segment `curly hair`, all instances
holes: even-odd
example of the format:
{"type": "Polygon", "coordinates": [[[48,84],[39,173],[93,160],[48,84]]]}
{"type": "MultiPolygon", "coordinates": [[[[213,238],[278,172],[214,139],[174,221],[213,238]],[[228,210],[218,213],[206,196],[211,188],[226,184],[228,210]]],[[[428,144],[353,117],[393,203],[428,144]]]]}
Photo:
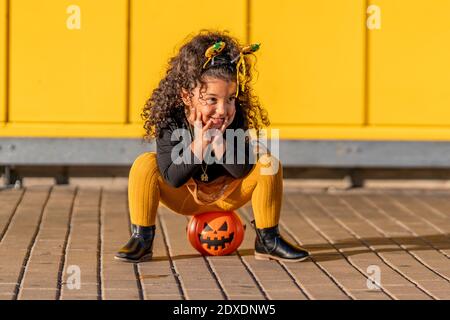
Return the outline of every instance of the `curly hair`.
{"type": "MultiPolygon", "coordinates": [[[[231,36],[226,32],[206,30],[202,29],[196,36],[188,36],[187,40],[181,47],[177,55],[169,59],[168,66],[165,76],[160,81],[158,87],[154,89],[150,97],[147,101],[141,114],[141,118],[145,120],[144,127],[146,133],[143,138],[148,142],[160,135],[162,128],[166,127],[171,119],[179,122],[185,114],[185,107],[181,97],[181,90],[185,89],[193,98],[193,91],[199,83],[202,88],[205,84],[205,77],[218,78],[227,81],[236,81],[236,71],[228,65],[216,65],[203,69],[202,67],[206,59],[204,55],[207,48],[218,41],[223,41],[226,45],[220,55],[234,57],[238,55],[241,47],[237,39],[231,36]]],[[[260,104],[258,97],[253,94],[251,83],[253,73],[251,69],[252,64],[249,55],[245,55],[244,59],[247,71],[244,93],[240,89],[236,102],[236,119],[240,119],[239,128],[245,130],[254,128],[258,134],[261,127],[270,125],[267,112],[260,104]]]]}

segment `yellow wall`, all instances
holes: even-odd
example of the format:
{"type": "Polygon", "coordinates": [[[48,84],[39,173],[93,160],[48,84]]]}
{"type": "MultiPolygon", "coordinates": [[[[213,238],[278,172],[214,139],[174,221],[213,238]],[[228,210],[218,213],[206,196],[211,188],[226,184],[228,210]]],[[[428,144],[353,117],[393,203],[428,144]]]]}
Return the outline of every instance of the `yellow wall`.
{"type": "Polygon", "coordinates": [[[398,126],[411,125],[436,126],[450,126],[450,1],[446,0],[420,1],[396,0],[375,0],[371,3],[378,5],[382,10],[382,28],[370,34],[369,96],[370,124],[398,126]]]}
{"type": "Polygon", "coordinates": [[[10,123],[27,122],[40,123],[45,122],[68,123],[124,123],[126,111],[126,86],[127,0],[110,1],[106,0],[49,0],[45,1],[27,0],[15,0],[11,2],[11,27],[10,100],[9,105],[10,123]],[[80,9],[71,10],[70,5],[76,5],[80,9]]]}
{"type": "MultiPolygon", "coordinates": [[[[435,0],[431,2],[398,0],[282,0],[278,1],[240,0],[221,1],[201,0],[185,1],[109,0],[12,0],[10,4],[10,38],[6,48],[6,19],[0,19],[0,136],[63,137],[141,137],[143,132],[140,114],[145,102],[164,73],[167,62],[186,36],[203,28],[227,29],[242,41],[262,42],[261,48],[256,54],[259,73],[255,88],[264,106],[268,109],[273,128],[281,128],[280,137],[284,139],[450,140],[450,91],[448,87],[450,76],[450,18],[450,0],[435,0]],[[366,29],[367,5],[378,5],[381,10],[381,29],[366,29]],[[79,6],[80,17],[67,11],[70,5],[79,6]],[[6,80],[6,51],[10,53],[9,76],[6,80]],[[5,105],[6,87],[9,94],[9,102],[5,105]]],[[[0,0],[0,16],[5,17],[7,0],[0,0]]]]}
{"type": "MultiPolygon", "coordinates": [[[[7,9],[6,4],[7,4],[6,0],[0,0],[0,124],[5,121],[6,107],[6,63],[7,41],[6,43],[7,35],[7,29],[6,31],[7,23],[7,9]]],[[[1,137],[1,130],[0,135],[1,137]]]]}
{"type": "Polygon", "coordinates": [[[262,101],[268,108],[274,126],[324,125],[329,124],[338,125],[361,125],[363,120],[364,86],[364,0],[336,1],[319,0],[315,1],[254,1],[251,8],[251,40],[262,43],[261,50],[258,54],[258,68],[260,75],[256,87],[261,96],[262,101]]]}

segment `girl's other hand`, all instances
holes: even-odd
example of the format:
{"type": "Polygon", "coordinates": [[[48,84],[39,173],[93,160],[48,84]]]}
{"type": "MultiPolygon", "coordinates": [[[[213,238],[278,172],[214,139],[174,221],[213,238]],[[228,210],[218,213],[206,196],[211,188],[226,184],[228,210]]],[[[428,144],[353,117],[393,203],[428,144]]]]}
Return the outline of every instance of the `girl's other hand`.
{"type": "Polygon", "coordinates": [[[224,133],[226,129],[232,121],[228,120],[231,118],[227,117],[226,117],[223,124],[222,125],[219,129],[220,130],[220,134],[215,134],[211,142],[212,148],[214,151],[215,156],[217,159],[221,159],[225,151],[225,145],[223,137],[223,133],[224,133]]]}

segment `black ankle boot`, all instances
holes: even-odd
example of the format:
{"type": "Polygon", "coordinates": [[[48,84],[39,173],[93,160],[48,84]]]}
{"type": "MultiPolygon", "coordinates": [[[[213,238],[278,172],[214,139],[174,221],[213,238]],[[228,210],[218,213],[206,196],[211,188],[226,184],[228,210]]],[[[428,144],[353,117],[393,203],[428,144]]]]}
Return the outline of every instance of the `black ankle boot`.
{"type": "Polygon", "coordinates": [[[271,259],[288,262],[296,262],[305,260],[310,255],[307,251],[298,246],[292,244],[283,239],[278,230],[278,225],[273,227],[260,229],[256,228],[254,221],[251,222],[254,227],[256,232],[255,247],[255,258],[259,260],[267,260],[271,259]]]}
{"type": "Polygon", "coordinates": [[[132,225],[132,235],[130,239],[127,244],[123,247],[116,253],[115,258],[122,261],[133,262],[135,263],[144,261],[151,260],[152,256],[152,251],[153,241],[155,234],[155,226],[144,227],[136,225],[132,225]]]}

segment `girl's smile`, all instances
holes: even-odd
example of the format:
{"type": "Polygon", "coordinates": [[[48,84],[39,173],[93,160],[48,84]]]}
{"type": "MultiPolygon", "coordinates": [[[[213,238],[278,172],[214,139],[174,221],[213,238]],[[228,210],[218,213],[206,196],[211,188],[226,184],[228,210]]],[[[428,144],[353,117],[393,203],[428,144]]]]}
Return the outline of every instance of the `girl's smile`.
{"type": "Polygon", "coordinates": [[[223,123],[225,118],[220,118],[210,117],[214,120],[212,120],[213,124],[213,127],[220,127],[223,123]]]}
{"type": "Polygon", "coordinates": [[[203,125],[206,125],[211,118],[212,122],[211,128],[220,128],[226,119],[228,119],[228,125],[231,124],[234,118],[236,110],[235,100],[236,88],[236,82],[228,81],[216,78],[207,77],[204,79],[207,86],[200,91],[200,84],[193,91],[194,96],[190,100],[187,91],[183,90],[182,93],[182,98],[188,110],[193,106],[195,108],[195,112],[200,111],[203,125]]]}

